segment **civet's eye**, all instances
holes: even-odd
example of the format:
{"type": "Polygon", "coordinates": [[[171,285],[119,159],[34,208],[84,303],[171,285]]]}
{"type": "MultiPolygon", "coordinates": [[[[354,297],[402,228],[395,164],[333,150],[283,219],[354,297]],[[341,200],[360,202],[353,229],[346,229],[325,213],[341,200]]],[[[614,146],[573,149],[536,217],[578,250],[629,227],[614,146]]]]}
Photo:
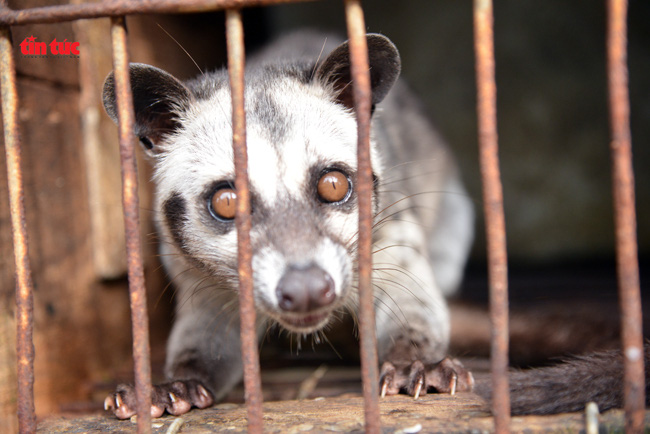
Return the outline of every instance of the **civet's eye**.
{"type": "Polygon", "coordinates": [[[336,170],[331,170],[320,177],[317,186],[317,192],[321,201],[328,203],[337,203],[345,201],[349,198],[351,191],[351,185],[348,177],[340,171],[336,170]]]}
{"type": "Polygon", "coordinates": [[[215,217],[222,220],[231,220],[235,218],[236,201],[237,197],[233,188],[230,185],[227,184],[217,189],[212,196],[210,200],[209,207],[212,214],[215,217]]]}

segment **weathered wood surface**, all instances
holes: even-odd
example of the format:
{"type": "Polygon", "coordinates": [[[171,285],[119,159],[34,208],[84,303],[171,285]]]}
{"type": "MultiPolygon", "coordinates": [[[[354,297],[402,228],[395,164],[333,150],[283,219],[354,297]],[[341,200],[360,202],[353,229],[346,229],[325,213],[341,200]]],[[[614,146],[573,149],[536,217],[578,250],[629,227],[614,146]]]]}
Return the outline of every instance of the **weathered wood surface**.
{"type": "MultiPolygon", "coordinates": [[[[101,31],[105,30],[105,39],[109,41],[108,23],[100,20],[86,23],[91,25],[92,32],[82,24],[77,27],[70,23],[21,26],[12,29],[16,63],[19,104],[18,116],[22,147],[23,173],[29,247],[35,290],[34,298],[35,392],[37,416],[59,412],[89,401],[96,384],[115,376],[115,371],[130,361],[131,343],[127,285],[124,274],[124,248],[119,174],[121,168],[106,154],[111,152],[117,157],[117,133],[115,127],[103,112],[99,98],[102,80],[110,69],[110,49],[96,49],[101,31]],[[18,44],[30,35],[47,44],[54,39],[80,42],[80,58],[23,56],[18,44]],[[97,122],[90,124],[97,148],[87,147],[88,131],[82,132],[82,115],[97,122]],[[81,77],[86,79],[83,95],[80,86],[81,77]],[[100,187],[89,185],[89,180],[95,180],[100,187]],[[85,101],[80,112],[80,100],[85,101]]],[[[9,216],[5,155],[2,151],[0,159],[0,432],[13,432],[16,428],[16,375],[14,303],[15,285],[12,238],[9,216]]],[[[152,322],[158,322],[151,339],[164,343],[170,310],[167,302],[160,303],[160,293],[165,286],[154,253],[155,247],[149,236],[146,241],[152,322]]],[[[48,0],[22,0],[9,3],[14,9],[52,4],[48,0]]],[[[143,213],[145,235],[152,233],[150,213],[143,213]]],[[[150,209],[147,200],[142,200],[142,210],[150,209]]],[[[150,175],[142,169],[143,181],[150,175]]]]}
{"type": "MultiPolygon", "coordinates": [[[[454,396],[429,394],[416,401],[406,396],[393,396],[381,400],[380,407],[383,432],[415,433],[486,432],[493,432],[493,420],[485,410],[483,403],[475,394],[461,393],[454,396]]],[[[265,432],[273,433],[328,432],[363,432],[363,399],[357,395],[344,395],[337,397],[271,402],[264,403],[265,432]]],[[[209,409],[191,412],[182,417],[183,423],[179,432],[183,433],[246,432],[246,408],[240,404],[221,404],[209,409]]],[[[38,431],[45,433],[105,433],[131,433],[136,431],[136,424],[131,420],[119,421],[107,414],[70,418],[64,416],[48,419],[39,424],[38,431]]],[[[585,432],[584,414],[579,413],[539,417],[513,417],[511,432],[557,432],[561,433],[585,432]]],[[[623,432],[623,415],[621,410],[612,410],[600,416],[601,432],[623,432]]],[[[152,433],[166,433],[169,427],[177,418],[169,416],[152,421],[152,433]]],[[[650,428],[650,412],[646,417],[646,427],[650,428]]]]}
{"type": "MultiPolygon", "coordinates": [[[[59,404],[87,396],[89,384],[106,370],[110,363],[118,363],[113,357],[129,357],[128,299],[122,282],[122,290],[112,291],[98,279],[93,270],[86,177],[78,109],[79,89],[77,83],[78,60],[73,58],[25,58],[16,50],[19,104],[19,113],[29,245],[35,291],[34,298],[35,386],[36,408],[39,415],[59,411],[59,404]],[[114,311],[107,310],[106,306],[117,307],[114,311]],[[111,335],[110,343],[105,337],[111,335]]],[[[1,200],[0,209],[3,236],[0,241],[0,288],[3,331],[11,330],[14,305],[13,249],[6,200],[1,200]]],[[[55,28],[40,26],[15,29],[13,35],[15,45],[31,34],[49,43],[53,38],[75,38],[70,25],[55,28]]],[[[2,338],[2,368],[16,365],[10,349],[14,344],[11,338],[2,338]]],[[[3,199],[6,194],[6,173],[0,183],[3,199]]],[[[9,416],[11,409],[3,405],[0,412],[9,416]]],[[[1,165],[4,171],[4,152],[1,165]]]]}
{"type": "MultiPolygon", "coordinates": [[[[120,176],[116,127],[104,113],[100,97],[103,80],[111,68],[109,20],[90,20],[73,23],[21,26],[12,29],[16,60],[27,223],[35,292],[34,302],[35,390],[37,416],[43,416],[68,410],[92,408],[92,402],[103,399],[95,391],[116,378],[130,381],[131,336],[125,268],[120,176]],[[19,43],[31,35],[41,42],[50,43],[53,39],[79,42],[80,57],[76,58],[22,56],[19,43]]],[[[13,249],[8,206],[6,167],[3,151],[0,155],[0,432],[13,432],[16,428],[16,375],[14,303],[13,249]]],[[[157,22],[174,33],[188,35],[182,42],[202,37],[186,28],[211,35],[201,47],[199,58],[204,66],[207,55],[218,56],[221,49],[213,49],[223,37],[223,32],[214,32],[215,16],[187,17],[178,24],[169,17],[139,17],[128,20],[133,34],[131,49],[134,61],[147,61],[166,68],[173,59],[178,66],[173,72],[186,69],[184,76],[196,75],[196,67],[189,61],[178,62],[180,50],[157,26],[157,22]]],[[[139,166],[141,185],[140,201],[152,340],[155,361],[164,357],[158,349],[163,348],[171,320],[171,288],[168,292],[157,257],[150,201],[150,169],[141,158],[139,166]]],[[[8,5],[15,9],[50,5],[52,0],[11,0],[8,5]]]]}

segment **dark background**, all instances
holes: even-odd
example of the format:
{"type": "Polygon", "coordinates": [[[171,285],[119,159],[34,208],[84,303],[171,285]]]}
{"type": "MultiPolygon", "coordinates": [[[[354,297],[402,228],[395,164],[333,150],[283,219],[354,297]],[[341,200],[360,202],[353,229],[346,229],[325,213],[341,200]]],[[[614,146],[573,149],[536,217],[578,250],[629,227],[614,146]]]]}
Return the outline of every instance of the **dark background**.
{"type": "MultiPolygon", "coordinates": [[[[513,2],[496,0],[494,13],[499,142],[505,203],[509,267],[511,316],[511,361],[524,366],[541,363],[552,357],[617,345],[619,322],[617,303],[605,41],[606,21],[605,2],[552,0],[542,3],[532,0],[513,2]]],[[[459,159],[467,189],[477,208],[476,240],[460,296],[453,304],[452,324],[454,352],[462,354],[488,354],[485,335],[472,336],[488,325],[463,309],[486,305],[488,294],[485,238],[478,161],[472,1],[408,1],[377,0],[365,3],[366,30],[385,34],[396,43],[402,57],[402,76],[420,95],[431,118],[459,159]]],[[[650,148],[650,26],[650,2],[632,0],[629,4],[629,68],[632,136],[636,182],[638,232],[642,288],[647,293],[645,281],[650,259],[650,148]]],[[[188,51],[203,70],[224,65],[223,14],[195,16],[137,18],[141,26],[161,38],[147,38],[155,56],[141,59],[161,66],[183,79],[197,75],[198,69],[159,28],[164,26],[188,51]]],[[[276,36],[295,29],[310,28],[346,35],[342,1],[291,4],[244,11],[247,49],[249,53],[276,36]]]]}
{"type": "MultiPolygon", "coordinates": [[[[557,274],[560,281],[579,277],[609,292],[614,273],[614,237],[611,184],[605,48],[606,2],[553,0],[541,3],[535,1],[495,2],[495,38],[499,141],[504,192],[509,259],[514,280],[530,271],[557,274]]],[[[469,195],[475,200],[477,214],[477,241],[472,254],[467,292],[485,296],[484,274],[485,246],[477,149],[475,81],[471,2],[378,0],[365,3],[367,31],[383,33],[394,41],[402,54],[403,76],[421,96],[430,115],[459,158],[469,195]]],[[[639,247],[642,263],[646,267],[650,243],[650,149],[647,144],[650,134],[650,3],[640,0],[632,0],[629,5],[629,69],[632,135],[636,183],[639,247]]],[[[204,70],[222,66],[226,55],[221,30],[214,31],[223,21],[221,14],[194,16],[141,18],[159,38],[152,38],[153,45],[159,64],[171,56],[170,71],[184,78],[199,73],[185,54],[159,29],[158,24],[174,35],[204,70]],[[212,40],[198,39],[196,30],[204,28],[212,40]]],[[[293,4],[245,10],[247,50],[252,51],[271,38],[293,29],[314,28],[346,35],[342,1],[293,4]]],[[[515,283],[511,289],[514,296],[525,289],[515,283]]],[[[544,285],[552,293],[554,285],[544,285]]]]}

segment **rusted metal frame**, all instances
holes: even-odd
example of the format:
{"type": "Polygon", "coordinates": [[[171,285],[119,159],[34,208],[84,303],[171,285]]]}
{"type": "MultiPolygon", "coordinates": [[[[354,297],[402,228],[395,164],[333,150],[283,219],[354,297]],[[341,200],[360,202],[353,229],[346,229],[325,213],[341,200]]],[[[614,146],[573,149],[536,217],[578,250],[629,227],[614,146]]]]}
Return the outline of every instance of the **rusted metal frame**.
{"type": "Polygon", "coordinates": [[[228,64],[232,104],[233,147],[235,170],[235,184],[237,195],[235,224],[237,229],[238,249],[239,300],[242,353],[245,391],[248,417],[248,432],[261,434],[263,426],[262,395],[256,327],[256,315],[254,303],[253,285],[252,252],[250,239],[251,219],[250,193],[248,175],[248,160],[246,144],[246,130],[244,100],[244,91],[245,85],[244,76],[245,62],[244,33],[241,13],[238,9],[234,10],[226,10],[226,29],[228,64]]]}
{"type": "Polygon", "coordinates": [[[345,9],[348,32],[353,90],[358,129],[357,174],[357,193],[359,209],[358,252],[359,318],[361,364],[363,387],[365,422],[366,433],[379,433],[381,429],[379,408],[378,361],[376,342],[374,299],[371,280],[372,266],[372,194],[373,186],[370,147],[371,88],[365,22],[360,0],[345,0],[345,9]]]}
{"type": "Polygon", "coordinates": [[[111,30],[116,101],[118,112],[123,205],[127,254],[129,289],[132,324],[134,368],[137,405],[137,425],[139,434],[151,432],[151,374],[148,317],[140,235],[137,166],[134,145],[134,116],[133,101],[130,81],[126,26],[124,17],[113,17],[111,25],[111,30]]]}
{"type": "Polygon", "coordinates": [[[8,181],[15,264],[16,294],[17,350],[17,411],[20,433],[36,432],[36,423],[34,401],[34,358],[35,354],[33,342],[33,284],[28,253],[28,239],[25,216],[23,185],[21,167],[21,153],[17,114],[18,104],[15,67],[10,29],[3,26],[0,30],[0,71],[2,106],[2,112],[8,181]]]}
{"type": "Polygon", "coordinates": [[[634,178],[632,162],[631,139],[629,115],[630,110],[628,84],[627,55],[626,47],[627,41],[626,32],[627,0],[608,0],[607,48],[609,100],[611,130],[612,138],[611,142],[613,189],[615,216],[617,264],[624,361],[624,396],[626,420],[626,432],[635,433],[643,431],[645,395],[644,357],[642,317],[636,228],[634,178]]]}
{"type": "Polygon", "coordinates": [[[490,314],[492,326],[491,349],[491,362],[493,393],[492,411],[495,419],[495,432],[508,432],[510,423],[510,402],[508,380],[508,287],[505,221],[503,206],[503,194],[499,166],[496,103],[496,93],[493,24],[493,10],[491,0],[474,0],[474,19],[477,89],[477,101],[480,160],[487,242],[488,265],[490,296],[490,314]]]}
{"type": "Polygon", "coordinates": [[[202,12],[232,8],[269,5],[310,0],[160,0],[154,1],[114,0],[97,3],[72,4],[42,7],[20,10],[13,10],[7,9],[0,11],[0,25],[17,25],[50,23],[102,17],[114,17],[137,14],[158,13],[177,13],[202,12]]]}

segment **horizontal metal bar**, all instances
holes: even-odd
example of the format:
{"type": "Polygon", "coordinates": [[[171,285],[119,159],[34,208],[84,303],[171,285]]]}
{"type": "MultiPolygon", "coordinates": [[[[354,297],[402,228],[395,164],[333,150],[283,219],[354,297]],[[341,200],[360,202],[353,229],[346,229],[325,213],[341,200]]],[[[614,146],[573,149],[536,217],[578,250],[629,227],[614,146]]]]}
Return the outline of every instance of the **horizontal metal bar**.
{"type": "Polygon", "coordinates": [[[634,178],[632,162],[631,137],[629,116],[630,112],[626,47],[627,43],[627,0],[608,0],[607,46],[610,117],[612,136],[611,146],[614,207],[615,215],[617,264],[624,362],[624,401],[626,420],[626,432],[633,433],[643,432],[645,401],[645,388],[643,331],[636,229],[634,178]]]}
{"type": "Polygon", "coordinates": [[[496,92],[493,23],[493,9],[491,0],[474,0],[474,21],[477,85],[477,103],[480,159],[488,255],[490,299],[490,314],[492,326],[491,361],[493,392],[492,410],[495,420],[495,432],[500,433],[509,432],[510,418],[510,402],[508,376],[508,286],[506,236],[502,185],[499,165],[496,102],[496,92]]]}
{"type": "Polygon", "coordinates": [[[17,397],[17,410],[20,433],[31,433],[36,431],[36,423],[34,403],[34,364],[33,325],[33,284],[28,252],[28,242],[23,195],[24,196],[21,166],[21,152],[17,118],[18,102],[16,87],[16,74],[10,30],[4,26],[0,31],[0,73],[2,104],[2,112],[8,181],[15,264],[16,292],[17,352],[17,376],[18,380],[17,397]]]}
{"type": "Polygon", "coordinates": [[[248,159],[246,143],[246,128],[244,102],[244,71],[245,65],[244,32],[241,13],[239,10],[226,10],[226,26],[228,65],[232,102],[233,147],[235,170],[235,184],[237,195],[236,222],[238,249],[239,300],[244,381],[248,420],[248,433],[263,433],[262,395],[259,357],[257,344],[256,321],[253,288],[252,251],[250,238],[251,216],[250,194],[248,176],[248,159]]]}
{"type": "Polygon", "coordinates": [[[365,425],[365,433],[380,433],[381,429],[379,406],[378,373],[378,360],[376,340],[374,302],[372,282],[372,196],[373,184],[370,154],[370,131],[371,95],[370,76],[365,22],[360,0],[345,0],[345,9],[349,40],[350,58],[355,110],[358,128],[357,157],[358,163],[357,190],[359,211],[358,248],[359,329],[360,333],[360,348],[364,403],[365,425]]]}
{"type": "Polygon", "coordinates": [[[311,0],[159,0],[155,1],[149,0],[113,0],[96,3],[72,4],[33,8],[21,10],[14,10],[8,9],[0,10],[0,25],[20,25],[40,23],[50,23],[106,17],[112,17],[137,14],[164,13],[180,13],[203,12],[233,8],[269,5],[311,0]]]}
{"type": "Polygon", "coordinates": [[[132,326],[134,367],[138,417],[137,424],[139,433],[149,433],[151,429],[151,374],[147,302],[141,251],[137,167],[134,145],[134,114],[132,93],[130,82],[126,27],[124,17],[114,17],[111,28],[116,100],[118,109],[123,205],[127,254],[128,275],[132,326]]]}

